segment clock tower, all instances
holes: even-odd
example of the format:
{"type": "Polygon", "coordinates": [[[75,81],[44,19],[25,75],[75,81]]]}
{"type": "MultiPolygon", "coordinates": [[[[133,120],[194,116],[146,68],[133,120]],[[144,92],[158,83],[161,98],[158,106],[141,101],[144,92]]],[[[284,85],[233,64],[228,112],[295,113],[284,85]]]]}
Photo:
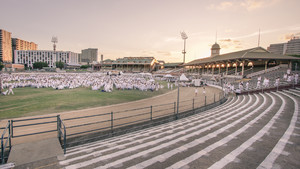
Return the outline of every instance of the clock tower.
{"type": "Polygon", "coordinates": [[[220,54],[220,49],[221,49],[219,45],[219,44],[216,43],[212,45],[211,52],[211,57],[212,57],[216,56],[220,54]]]}

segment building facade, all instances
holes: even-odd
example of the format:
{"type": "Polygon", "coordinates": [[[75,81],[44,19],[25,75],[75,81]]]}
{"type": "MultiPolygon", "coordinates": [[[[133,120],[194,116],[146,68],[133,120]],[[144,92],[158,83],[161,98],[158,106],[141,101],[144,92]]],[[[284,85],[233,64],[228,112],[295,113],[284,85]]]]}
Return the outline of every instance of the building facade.
{"type": "Polygon", "coordinates": [[[37,50],[38,46],[38,45],[33,42],[31,42],[19,39],[20,38],[12,38],[12,46],[13,50],[37,50]]]}
{"type": "Polygon", "coordinates": [[[283,55],[300,55],[300,38],[295,38],[294,36],[294,38],[287,42],[288,43],[271,44],[268,48],[268,49],[271,53],[283,55]]]}
{"type": "Polygon", "coordinates": [[[286,52],[285,54],[288,55],[300,55],[300,38],[295,38],[291,39],[289,42],[288,40],[286,52]]]}
{"type": "Polygon", "coordinates": [[[8,32],[2,29],[0,29],[0,62],[7,63],[11,63],[13,62],[12,55],[12,45],[11,36],[11,32],[8,32]]]}
{"type": "Polygon", "coordinates": [[[78,64],[78,55],[79,54],[68,51],[56,51],[54,54],[54,51],[42,50],[15,50],[14,53],[14,59],[16,64],[23,64],[28,66],[26,67],[33,67],[33,63],[38,62],[47,62],[49,67],[54,67],[56,66],[56,62],[58,62],[60,61],[66,64],[75,65],[73,64],[78,64]]]}
{"type": "Polygon", "coordinates": [[[271,44],[268,48],[268,49],[271,53],[283,55],[286,53],[287,45],[287,43],[280,43],[278,44],[271,44]]]}
{"type": "Polygon", "coordinates": [[[82,50],[81,55],[80,63],[81,62],[86,62],[90,63],[94,62],[98,62],[98,49],[96,48],[90,48],[82,50]]]}
{"type": "Polygon", "coordinates": [[[33,42],[31,42],[19,39],[20,38],[12,38],[12,47],[13,61],[14,63],[14,51],[17,50],[37,50],[38,46],[38,45],[33,42]]]}

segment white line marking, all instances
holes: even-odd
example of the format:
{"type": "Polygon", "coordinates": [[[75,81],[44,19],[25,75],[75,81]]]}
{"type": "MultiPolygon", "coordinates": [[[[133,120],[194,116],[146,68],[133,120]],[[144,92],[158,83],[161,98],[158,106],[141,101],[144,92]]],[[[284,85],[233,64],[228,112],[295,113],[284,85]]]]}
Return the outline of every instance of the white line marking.
{"type": "Polygon", "coordinates": [[[292,134],[294,131],[296,120],[297,122],[298,110],[299,106],[297,100],[292,96],[282,92],[279,93],[283,93],[282,94],[287,96],[290,98],[294,101],[295,105],[293,116],[291,120],[290,124],[288,128],[284,134],[281,138],[277,143],[276,145],[269,154],[264,160],[258,167],[258,169],[268,169],[273,167],[275,161],[278,157],[283,151],[287,143],[287,142],[291,136],[291,132],[292,134]]]}
{"type": "MultiPolygon", "coordinates": [[[[285,109],[286,102],[281,96],[277,95],[281,99],[283,103],[278,111],[266,125],[256,134],[242,144],[238,147],[223,158],[208,168],[211,169],[217,169],[225,167],[229,163],[234,161],[234,159],[248,148],[254,143],[258,141],[260,139],[266,134],[268,133],[272,126],[275,122],[276,119],[278,119],[280,114],[283,113],[284,107],[285,109]],[[230,157],[229,159],[229,155],[230,153],[230,157]]],[[[271,105],[269,108],[270,108],[273,106],[271,105]]]]}
{"type": "MultiPolygon", "coordinates": [[[[160,138],[160,139],[153,141],[150,142],[146,144],[140,145],[123,150],[122,151],[111,154],[97,158],[87,161],[72,165],[66,167],[66,169],[71,168],[77,168],[87,166],[97,162],[112,158],[132,151],[136,151],[139,149],[152,145],[157,144],[161,142],[166,140],[166,138],[160,138]]],[[[207,130],[207,128],[211,128],[211,127],[216,125],[219,123],[224,123],[230,119],[231,119],[239,115],[240,114],[242,114],[246,111],[242,111],[238,113],[231,111],[233,112],[223,115],[225,117],[229,116],[230,117],[226,120],[222,120],[224,121],[216,123],[212,123],[213,120],[211,120],[201,124],[188,129],[187,130],[190,131],[201,128],[201,127],[206,126],[209,124],[214,124],[209,126],[210,127],[203,128],[187,135],[183,136],[183,137],[187,138],[192,137],[196,135],[198,135],[207,130]]],[[[167,147],[180,141],[181,141],[182,138],[177,138],[178,137],[177,136],[181,135],[181,132],[176,133],[171,136],[178,139],[175,139],[167,143],[161,144],[151,149],[149,149],[143,152],[141,152],[132,156],[126,158],[131,158],[135,157],[135,158],[147,153],[158,150],[164,147],[167,147]]],[[[241,107],[237,109],[234,110],[237,111],[237,112],[245,107],[248,107],[251,103],[252,105],[252,97],[250,97],[250,101],[249,101],[241,107]]],[[[117,164],[119,164],[118,162],[121,160],[117,160],[117,164]]],[[[108,164],[107,163],[106,167],[110,165],[108,164]]],[[[255,106],[253,105],[248,108],[255,106]]],[[[104,166],[100,168],[105,168],[104,166]]],[[[185,131],[181,131],[186,132],[186,130],[185,131]]]]}

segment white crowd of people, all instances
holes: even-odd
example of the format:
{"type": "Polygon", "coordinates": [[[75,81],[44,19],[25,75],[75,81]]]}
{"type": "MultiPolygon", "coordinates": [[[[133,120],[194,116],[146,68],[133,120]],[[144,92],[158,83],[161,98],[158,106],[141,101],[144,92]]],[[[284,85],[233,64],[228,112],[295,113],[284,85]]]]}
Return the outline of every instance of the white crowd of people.
{"type": "MultiPolygon", "coordinates": [[[[249,89],[249,81],[245,82],[241,81],[238,86],[238,88],[235,88],[234,84],[228,83],[230,82],[225,82],[224,87],[225,94],[226,93],[239,93],[243,91],[248,91],[249,89]]],[[[272,82],[275,82],[271,84],[270,79],[266,77],[264,77],[263,81],[261,76],[258,76],[257,79],[256,86],[254,89],[270,88],[272,84],[275,87],[279,87],[280,85],[280,77],[276,77],[276,79],[272,82]]],[[[299,80],[299,76],[298,73],[296,73],[292,74],[290,69],[288,69],[286,74],[283,75],[283,81],[287,82],[288,83],[298,84],[299,80]]]]}
{"type": "Polygon", "coordinates": [[[59,90],[68,89],[72,89],[80,87],[84,87],[89,88],[89,87],[93,90],[99,90],[105,92],[111,92],[115,89],[122,90],[127,90],[156,91],[164,87],[156,82],[151,75],[131,74],[125,74],[113,75],[109,72],[107,73],[51,73],[21,74],[2,74],[1,77],[2,88],[1,90],[4,95],[14,94],[12,89],[15,88],[31,87],[36,88],[51,88],[59,90]]]}

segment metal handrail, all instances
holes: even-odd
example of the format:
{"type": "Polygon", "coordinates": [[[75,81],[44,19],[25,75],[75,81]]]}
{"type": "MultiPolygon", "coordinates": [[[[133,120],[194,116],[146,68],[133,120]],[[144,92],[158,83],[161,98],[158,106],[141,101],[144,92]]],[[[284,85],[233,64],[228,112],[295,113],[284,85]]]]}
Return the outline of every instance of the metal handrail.
{"type": "Polygon", "coordinates": [[[65,125],[60,117],[60,115],[57,115],[57,126],[58,138],[60,143],[63,147],[64,154],[66,154],[66,140],[67,142],[66,137],[66,129],[65,125]],[[61,139],[61,138],[63,134],[63,145],[61,139]],[[62,131],[63,128],[63,133],[62,131]]]}
{"type": "Polygon", "coordinates": [[[11,121],[8,121],[8,122],[1,136],[1,163],[4,164],[5,162],[5,150],[6,150],[8,145],[6,144],[10,144],[9,145],[8,149],[9,147],[8,153],[10,152],[11,148],[11,121]],[[6,137],[4,137],[7,131],[8,129],[8,136],[6,137]],[[4,139],[6,139],[6,140],[4,144],[4,139]]]}

